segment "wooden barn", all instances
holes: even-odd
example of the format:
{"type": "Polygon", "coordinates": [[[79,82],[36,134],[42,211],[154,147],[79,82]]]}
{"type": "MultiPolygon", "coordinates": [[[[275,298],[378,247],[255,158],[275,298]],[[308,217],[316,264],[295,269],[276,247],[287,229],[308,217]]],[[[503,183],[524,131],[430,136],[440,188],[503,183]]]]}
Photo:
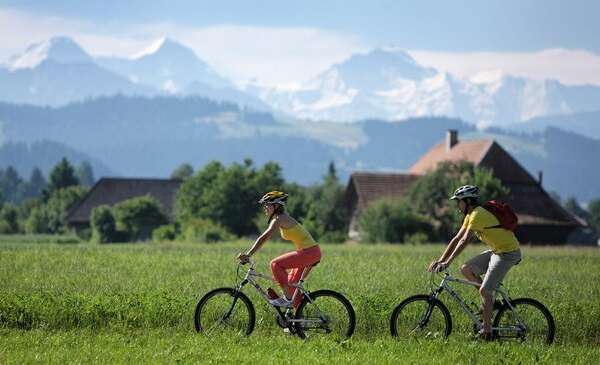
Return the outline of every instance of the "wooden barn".
{"type": "Polygon", "coordinates": [[[459,142],[457,131],[448,131],[445,142],[434,146],[413,165],[406,174],[355,173],[351,175],[347,190],[347,201],[351,211],[350,237],[357,237],[356,221],[361,210],[371,201],[387,197],[402,197],[407,188],[422,175],[436,168],[437,164],[444,161],[455,161],[466,160],[477,166],[489,168],[511,191],[507,201],[513,208],[519,219],[519,226],[516,233],[521,243],[533,243],[556,244],[565,243],[572,232],[585,223],[572,215],[550,197],[542,187],[542,175],[536,180],[506,151],[495,140],[478,140],[459,142]]]}
{"type": "Polygon", "coordinates": [[[181,184],[181,180],[165,179],[135,178],[101,178],[90,190],[86,196],[76,205],[69,210],[67,217],[67,223],[71,226],[77,229],[89,227],[92,210],[96,207],[105,204],[111,206],[128,199],[145,195],[149,195],[158,200],[167,215],[172,216],[175,197],[175,195],[181,184]]]}

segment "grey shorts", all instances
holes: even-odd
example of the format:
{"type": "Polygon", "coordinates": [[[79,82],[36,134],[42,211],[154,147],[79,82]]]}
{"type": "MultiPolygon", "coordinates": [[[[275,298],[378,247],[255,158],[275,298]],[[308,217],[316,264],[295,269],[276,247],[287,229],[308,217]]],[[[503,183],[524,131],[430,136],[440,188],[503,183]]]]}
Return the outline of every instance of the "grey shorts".
{"type": "Polygon", "coordinates": [[[509,252],[496,254],[489,250],[483,252],[467,261],[465,264],[469,266],[473,272],[475,274],[479,276],[485,273],[482,284],[482,287],[490,291],[495,291],[511,268],[520,262],[522,257],[520,249],[509,252]]]}

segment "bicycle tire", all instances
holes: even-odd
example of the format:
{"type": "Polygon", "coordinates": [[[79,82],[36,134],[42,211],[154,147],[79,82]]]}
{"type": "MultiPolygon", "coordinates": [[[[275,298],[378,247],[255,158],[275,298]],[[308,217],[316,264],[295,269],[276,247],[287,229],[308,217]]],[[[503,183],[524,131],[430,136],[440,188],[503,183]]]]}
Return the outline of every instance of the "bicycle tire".
{"type": "Polygon", "coordinates": [[[356,317],[354,309],[350,301],[341,294],[332,290],[324,289],[306,294],[295,313],[295,320],[311,318],[321,321],[320,325],[314,327],[296,323],[295,328],[295,332],[299,337],[304,339],[308,337],[307,333],[311,336],[322,334],[331,335],[332,333],[342,339],[350,338],[354,332],[356,324],[356,317]],[[337,318],[332,321],[332,310],[336,307],[342,310],[341,316],[346,317],[347,323],[341,323],[337,318]],[[330,331],[332,323],[334,331],[330,331]],[[329,318],[322,318],[327,315],[329,318]]]}
{"type": "Polygon", "coordinates": [[[409,297],[401,302],[393,311],[390,320],[390,332],[393,337],[405,337],[405,330],[399,328],[399,321],[403,312],[408,314],[403,316],[410,324],[407,329],[413,328],[407,333],[413,335],[423,334],[427,337],[437,338],[441,336],[446,339],[452,332],[452,322],[451,315],[447,308],[442,302],[437,299],[425,294],[420,294],[409,297]],[[428,325],[432,324],[431,319],[436,307],[443,317],[443,321],[436,320],[437,328],[433,328],[433,330],[426,333],[421,331],[428,325]],[[420,304],[417,308],[410,304],[420,304]],[[431,311],[426,319],[427,311],[431,311]],[[411,309],[414,313],[409,312],[409,305],[411,309]]]}
{"type": "Polygon", "coordinates": [[[244,293],[233,288],[217,288],[204,295],[199,301],[196,307],[194,315],[194,321],[196,332],[203,333],[210,335],[212,329],[216,329],[216,325],[224,323],[223,319],[228,322],[229,318],[223,318],[226,313],[229,312],[233,303],[232,300],[235,300],[235,307],[230,313],[230,315],[234,313],[236,308],[241,308],[245,308],[245,314],[241,313],[239,317],[240,325],[238,331],[231,325],[231,332],[240,332],[247,336],[251,334],[255,325],[255,310],[249,298],[244,293]],[[214,313],[210,312],[208,305],[216,302],[216,298],[224,303],[220,307],[213,310],[214,313]],[[217,317],[222,316],[219,320],[220,323],[212,324],[208,328],[207,324],[218,318],[210,318],[210,314],[217,317]],[[238,303],[243,303],[243,307],[241,305],[238,307],[238,303]]]}
{"type": "MultiPolygon", "coordinates": [[[[510,301],[510,304],[517,310],[517,314],[521,317],[526,317],[526,307],[534,308],[542,315],[544,319],[538,318],[536,325],[544,323],[548,328],[541,330],[546,333],[538,332],[534,332],[529,329],[525,332],[530,332],[530,334],[539,334],[546,344],[550,344],[554,341],[555,331],[556,328],[554,319],[551,313],[543,304],[536,300],[531,298],[519,298],[510,301]]],[[[516,319],[507,317],[513,312],[507,302],[499,310],[493,321],[493,327],[500,327],[502,319],[506,319],[511,325],[516,319]]],[[[527,333],[523,336],[505,336],[498,332],[494,334],[496,338],[517,338],[523,341],[527,339],[527,333]]],[[[523,322],[530,322],[525,324],[526,326],[533,327],[533,320],[523,318],[523,322]]]]}

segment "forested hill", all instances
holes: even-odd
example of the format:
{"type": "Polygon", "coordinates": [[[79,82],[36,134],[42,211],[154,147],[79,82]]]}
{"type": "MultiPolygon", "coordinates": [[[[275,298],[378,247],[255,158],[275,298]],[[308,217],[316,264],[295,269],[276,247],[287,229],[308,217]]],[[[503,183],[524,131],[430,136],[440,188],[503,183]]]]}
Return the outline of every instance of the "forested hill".
{"type": "Polygon", "coordinates": [[[343,180],[355,170],[405,171],[433,145],[443,140],[447,129],[458,129],[460,139],[495,138],[535,176],[540,169],[544,171],[544,186],[565,196],[574,196],[583,201],[600,196],[600,169],[595,168],[600,151],[600,141],[553,128],[531,133],[519,133],[497,130],[482,132],[462,120],[447,118],[414,118],[393,123],[375,120],[346,124],[297,120],[241,108],[233,104],[215,102],[198,97],[179,98],[171,97],[146,98],[142,97],[116,96],[85,101],[58,108],[0,104],[0,122],[4,147],[0,152],[0,168],[13,163],[25,177],[30,172],[22,170],[37,165],[45,171],[56,162],[47,157],[61,154],[61,148],[88,157],[100,177],[103,171],[114,175],[166,177],[184,161],[199,167],[214,159],[227,163],[250,157],[260,164],[273,159],[282,165],[286,179],[306,184],[319,180],[325,173],[329,162],[334,161],[343,180]],[[46,149],[30,149],[26,162],[9,143],[22,142],[31,143],[42,140],[55,142],[46,149]],[[44,151],[35,156],[32,151],[44,151]]]}

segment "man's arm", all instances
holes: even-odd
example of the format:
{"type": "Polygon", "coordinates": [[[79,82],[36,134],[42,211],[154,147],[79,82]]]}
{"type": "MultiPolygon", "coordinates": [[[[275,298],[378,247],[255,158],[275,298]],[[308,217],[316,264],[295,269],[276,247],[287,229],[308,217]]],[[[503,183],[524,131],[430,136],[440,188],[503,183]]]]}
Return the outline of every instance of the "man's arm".
{"type": "Polygon", "coordinates": [[[454,251],[456,246],[460,239],[464,234],[464,231],[467,229],[463,226],[462,226],[458,233],[454,236],[448,244],[441,257],[437,260],[432,262],[429,267],[427,271],[433,271],[438,264],[446,261],[447,257],[454,251]]]}
{"type": "Polygon", "coordinates": [[[467,230],[463,225],[459,231],[452,239],[446,248],[439,260],[441,262],[445,262],[452,252],[454,252],[457,244],[464,235],[467,230]]]}
{"type": "Polygon", "coordinates": [[[444,261],[444,262],[448,267],[452,261],[462,252],[467,245],[472,233],[470,229],[464,228],[464,232],[462,232],[462,236],[459,239],[454,250],[452,252],[444,261]]]}

